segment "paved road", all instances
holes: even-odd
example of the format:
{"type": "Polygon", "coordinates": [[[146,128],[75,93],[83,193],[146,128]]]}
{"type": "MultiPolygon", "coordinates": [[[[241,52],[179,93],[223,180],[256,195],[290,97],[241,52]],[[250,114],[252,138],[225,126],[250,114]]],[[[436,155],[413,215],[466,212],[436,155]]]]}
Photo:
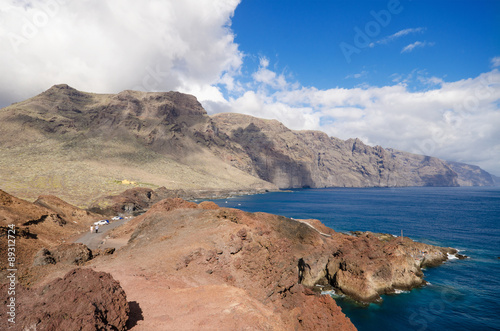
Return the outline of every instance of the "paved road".
{"type": "Polygon", "coordinates": [[[121,220],[113,221],[107,225],[99,226],[99,233],[90,233],[90,230],[79,238],[80,239],[75,240],[75,243],[82,243],[86,245],[91,249],[97,249],[99,245],[103,242],[106,236],[111,230],[120,226],[131,220],[133,218],[125,218],[121,220]]]}

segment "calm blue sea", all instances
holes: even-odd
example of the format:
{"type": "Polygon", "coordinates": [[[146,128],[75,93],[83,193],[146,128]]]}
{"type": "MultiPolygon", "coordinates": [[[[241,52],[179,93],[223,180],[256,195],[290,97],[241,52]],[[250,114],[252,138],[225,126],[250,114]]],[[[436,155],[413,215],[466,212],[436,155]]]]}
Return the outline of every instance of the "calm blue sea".
{"type": "Polygon", "coordinates": [[[410,292],[383,297],[383,303],[361,306],[344,298],[336,298],[338,304],[359,330],[500,330],[500,252],[500,188],[367,188],[353,189],[345,188],[296,190],[289,192],[278,192],[214,201],[221,206],[237,208],[252,212],[261,211],[296,218],[315,218],[337,231],[348,231],[357,230],[390,233],[398,236],[404,230],[404,236],[426,243],[457,248],[470,259],[464,260],[450,260],[441,266],[425,270],[425,278],[430,284],[410,292]]]}

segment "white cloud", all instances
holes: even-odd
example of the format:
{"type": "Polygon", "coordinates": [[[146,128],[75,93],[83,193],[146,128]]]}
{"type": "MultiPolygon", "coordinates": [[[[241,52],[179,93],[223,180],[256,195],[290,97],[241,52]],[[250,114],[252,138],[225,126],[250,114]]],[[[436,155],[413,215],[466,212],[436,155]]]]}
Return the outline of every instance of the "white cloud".
{"type": "Polygon", "coordinates": [[[359,73],[348,75],[344,78],[348,79],[352,78],[357,79],[365,77],[368,75],[368,71],[367,71],[364,70],[359,73]]]}
{"type": "MultiPolygon", "coordinates": [[[[395,85],[379,87],[336,88],[323,90],[289,81],[289,76],[271,69],[267,57],[260,57],[259,68],[249,77],[240,77],[243,58],[229,26],[231,17],[240,0],[152,0],[145,2],[126,0],[82,0],[78,1],[56,0],[0,0],[0,62],[0,106],[28,98],[58,83],[67,83],[80,90],[96,92],[117,92],[126,89],[161,90],[178,90],[196,95],[209,112],[233,111],[279,120],[292,129],[318,129],[340,138],[359,137],[368,143],[477,164],[499,175],[500,163],[500,74],[497,68],[478,77],[452,82],[413,71],[410,75],[433,89],[413,93],[406,88],[407,75],[395,76],[395,85]],[[224,97],[221,88],[227,89],[232,97],[224,97]]],[[[385,39],[389,41],[414,33],[422,32],[423,28],[401,30],[385,39]]],[[[434,43],[418,41],[405,47],[402,52],[409,52],[418,47],[432,46],[434,43]]],[[[492,59],[492,67],[499,67],[499,57],[492,59]]],[[[362,78],[366,73],[355,73],[351,78],[362,78]]]]}
{"type": "Polygon", "coordinates": [[[389,36],[377,41],[370,44],[371,45],[368,46],[373,47],[378,44],[387,44],[407,35],[412,34],[424,32],[427,28],[419,27],[417,28],[409,28],[401,30],[389,36]]]}
{"type": "Polygon", "coordinates": [[[495,68],[500,66],[500,56],[498,56],[491,59],[491,65],[494,69],[495,68]]]}
{"type": "Polygon", "coordinates": [[[410,28],[402,30],[399,31],[392,35],[387,38],[391,39],[396,39],[406,35],[414,33],[423,32],[425,29],[421,27],[417,28],[410,28]]]}
{"type": "Polygon", "coordinates": [[[0,0],[0,38],[2,46],[0,52],[0,105],[4,106],[11,102],[23,100],[59,83],[67,83],[77,89],[96,92],[117,92],[127,89],[156,90],[177,90],[194,93],[202,91],[204,98],[220,100],[222,96],[218,90],[208,86],[218,83],[234,85],[229,76],[223,77],[225,73],[236,74],[242,64],[242,55],[234,41],[234,36],[229,26],[231,17],[240,0],[153,0],[145,2],[129,0],[84,0],[78,1],[56,0],[34,0],[28,1],[0,0]]]}
{"type": "Polygon", "coordinates": [[[423,41],[425,42],[417,41],[404,47],[401,51],[401,53],[411,52],[412,51],[416,48],[422,48],[428,46],[432,46],[436,43],[432,42],[423,41]]]}
{"type": "Polygon", "coordinates": [[[313,87],[289,86],[285,89],[269,92],[258,87],[253,91],[248,91],[238,98],[228,100],[220,104],[211,104],[211,111],[233,111],[260,117],[277,119],[292,129],[312,129],[324,131],[330,135],[344,139],[357,137],[369,144],[395,148],[406,151],[435,156],[445,159],[477,164],[494,173],[499,174],[500,164],[500,135],[497,130],[500,125],[500,72],[496,69],[477,77],[453,82],[448,82],[436,77],[425,78],[422,72],[415,72],[416,79],[435,88],[430,90],[411,93],[404,84],[380,87],[369,87],[348,89],[340,88],[321,90],[313,87]]]}

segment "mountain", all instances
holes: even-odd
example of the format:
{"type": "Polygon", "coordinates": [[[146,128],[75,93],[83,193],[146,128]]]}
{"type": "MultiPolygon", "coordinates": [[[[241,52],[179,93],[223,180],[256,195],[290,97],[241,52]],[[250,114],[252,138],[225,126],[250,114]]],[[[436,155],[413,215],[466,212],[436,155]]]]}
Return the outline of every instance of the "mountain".
{"type": "Polygon", "coordinates": [[[491,175],[492,178],[494,182],[495,187],[496,186],[500,186],[500,177],[493,175],[491,175]]]}
{"type": "Polygon", "coordinates": [[[358,139],[341,140],[317,131],[292,131],[276,120],[266,120],[233,113],[209,116],[195,97],[177,92],[153,92],[124,91],[117,94],[97,94],[82,92],[63,84],[55,86],[32,98],[0,110],[0,182],[3,189],[20,197],[32,199],[41,194],[59,195],[71,203],[81,206],[88,204],[90,199],[117,193],[131,187],[138,187],[195,190],[230,190],[251,193],[281,188],[320,187],[367,187],[492,185],[491,176],[477,167],[444,161],[436,158],[365,145],[358,139]]]}
{"type": "Polygon", "coordinates": [[[488,173],[479,167],[458,162],[448,161],[447,163],[449,164],[452,170],[456,172],[459,176],[458,180],[461,186],[495,186],[495,180],[494,176],[488,173]]]}
{"type": "Polygon", "coordinates": [[[374,187],[415,186],[458,186],[458,174],[451,169],[447,163],[436,158],[412,154],[384,148],[379,146],[373,147],[368,146],[358,139],[341,140],[317,131],[292,131],[277,121],[259,119],[245,115],[229,113],[212,116],[220,132],[230,137],[232,143],[230,147],[231,164],[236,167],[275,184],[281,188],[315,187],[374,187]]]}
{"type": "Polygon", "coordinates": [[[89,202],[90,198],[120,192],[132,186],[140,186],[154,188],[164,186],[170,189],[193,189],[262,190],[274,190],[276,186],[230,166],[197,141],[199,133],[211,130],[211,119],[194,97],[175,92],[161,93],[147,93],[127,91],[114,95],[83,93],[65,85],[57,85],[35,97],[0,110],[0,184],[4,190],[25,198],[33,199],[42,194],[52,194],[62,196],[67,201],[80,206],[89,202]]]}

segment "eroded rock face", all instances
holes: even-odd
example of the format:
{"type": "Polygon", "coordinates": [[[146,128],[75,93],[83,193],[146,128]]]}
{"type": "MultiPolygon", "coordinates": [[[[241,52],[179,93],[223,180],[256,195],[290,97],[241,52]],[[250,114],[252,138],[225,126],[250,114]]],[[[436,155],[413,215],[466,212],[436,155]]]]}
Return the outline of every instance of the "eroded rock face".
{"type": "MultiPolygon", "coordinates": [[[[116,194],[120,190],[115,182],[133,178],[133,182],[140,182],[182,190],[271,190],[279,188],[314,187],[454,186],[463,185],[492,185],[493,181],[491,176],[477,167],[449,163],[436,158],[408,153],[378,146],[368,146],[358,139],[341,140],[318,131],[294,131],[275,120],[266,120],[234,113],[209,116],[195,97],[177,92],[152,92],[126,91],[111,95],[84,93],[67,86],[57,85],[33,98],[4,108],[0,114],[0,144],[5,147],[0,152],[0,156],[11,160],[0,169],[4,178],[4,188],[19,196],[32,197],[43,192],[33,183],[39,179],[43,185],[48,184],[54,194],[62,196],[77,204],[88,203],[88,196],[116,194]],[[16,165],[30,162],[40,175],[37,180],[28,170],[16,165]],[[103,168],[102,159],[108,166],[103,168]]],[[[127,211],[139,206],[130,201],[124,206],[127,211]]]]}
{"type": "MultiPolygon", "coordinates": [[[[265,120],[240,114],[229,113],[212,116],[213,120],[219,129],[219,135],[225,135],[229,138],[225,146],[226,152],[220,151],[219,153],[229,158],[231,165],[272,183],[281,188],[314,187],[370,187],[415,186],[459,186],[459,178],[464,178],[470,171],[455,172],[446,162],[436,158],[383,148],[379,146],[372,147],[364,144],[360,139],[341,140],[317,131],[294,131],[287,128],[282,124],[274,120],[265,120]],[[227,154],[228,148],[232,153],[227,154]]],[[[460,181],[460,185],[474,185],[480,181],[472,183],[469,179],[460,181]]],[[[212,149],[217,151],[214,145],[212,149]]]]}
{"type": "Polygon", "coordinates": [[[43,265],[60,263],[74,265],[80,265],[92,259],[92,252],[86,245],[79,243],[75,243],[71,244],[63,244],[56,247],[50,250],[43,248],[39,251],[37,253],[34,258],[33,266],[38,266],[43,265]]]}
{"type": "MultiPolygon", "coordinates": [[[[66,274],[63,278],[59,278],[38,289],[27,289],[19,285],[16,289],[16,321],[14,330],[126,330],[126,323],[128,319],[129,309],[125,293],[118,282],[108,274],[87,269],[74,269],[66,274]]],[[[10,330],[5,309],[1,309],[0,314],[0,328],[4,330],[10,330]]],[[[4,308],[7,302],[7,285],[2,285],[0,289],[1,300],[4,308]]]]}
{"type": "MultiPolygon", "coordinates": [[[[21,272],[32,265],[35,256],[44,246],[52,251],[54,247],[66,241],[79,232],[88,231],[88,226],[96,220],[96,215],[71,205],[54,196],[41,196],[33,203],[20,199],[0,190],[0,254],[6,256],[7,246],[7,235],[10,225],[14,225],[16,242],[16,256],[17,268],[21,272]]],[[[54,258],[40,252],[36,263],[40,265],[51,264],[54,258]]],[[[0,278],[4,280],[7,259],[0,259],[0,278]]]]}
{"type": "MultiPolygon", "coordinates": [[[[212,199],[229,197],[236,195],[261,193],[265,190],[195,190],[173,189],[166,189],[164,186],[154,190],[149,188],[135,188],[129,189],[119,194],[96,199],[91,205],[90,210],[106,215],[127,214],[133,214],[137,215],[143,213],[155,204],[161,200],[179,198],[187,200],[202,199],[212,199]]],[[[206,202],[206,207],[210,202],[206,202]]]]}
{"type": "MultiPolygon", "coordinates": [[[[113,260],[118,271],[122,262],[133,268],[134,264],[145,278],[168,275],[170,282],[164,296],[177,291],[180,285],[185,300],[191,302],[188,298],[207,286],[222,285],[243,289],[252,300],[256,300],[272,311],[276,318],[275,328],[304,330],[319,329],[354,329],[331,297],[319,294],[317,285],[333,288],[357,300],[366,302],[377,301],[382,293],[390,293],[397,289],[407,289],[424,284],[421,266],[441,263],[452,250],[414,242],[407,238],[403,239],[381,234],[359,233],[355,236],[337,233],[315,220],[294,220],[264,213],[249,213],[234,209],[218,208],[205,202],[199,205],[177,199],[167,199],[156,204],[147,212],[123,226],[134,229],[127,246],[118,251],[113,260]],[[131,256],[141,256],[135,263],[131,256]],[[154,259],[144,258],[153,255],[154,259]]],[[[244,315],[250,313],[240,310],[242,327],[246,325],[244,315]]],[[[178,309],[176,302],[168,302],[170,309],[178,309]]],[[[258,317],[268,322],[265,314],[258,317]]]]}
{"type": "Polygon", "coordinates": [[[378,237],[368,232],[355,237],[344,236],[335,250],[325,255],[304,257],[303,266],[302,284],[313,286],[317,284],[329,285],[357,300],[365,302],[370,302],[380,300],[380,294],[393,293],[396,289],[407,290],[424,284],[422,266],[436,266],[447,260],[447,253],[455,253],[455,249],[438,247],[412,241],[408,238],[396,238],[378,237]]]}

